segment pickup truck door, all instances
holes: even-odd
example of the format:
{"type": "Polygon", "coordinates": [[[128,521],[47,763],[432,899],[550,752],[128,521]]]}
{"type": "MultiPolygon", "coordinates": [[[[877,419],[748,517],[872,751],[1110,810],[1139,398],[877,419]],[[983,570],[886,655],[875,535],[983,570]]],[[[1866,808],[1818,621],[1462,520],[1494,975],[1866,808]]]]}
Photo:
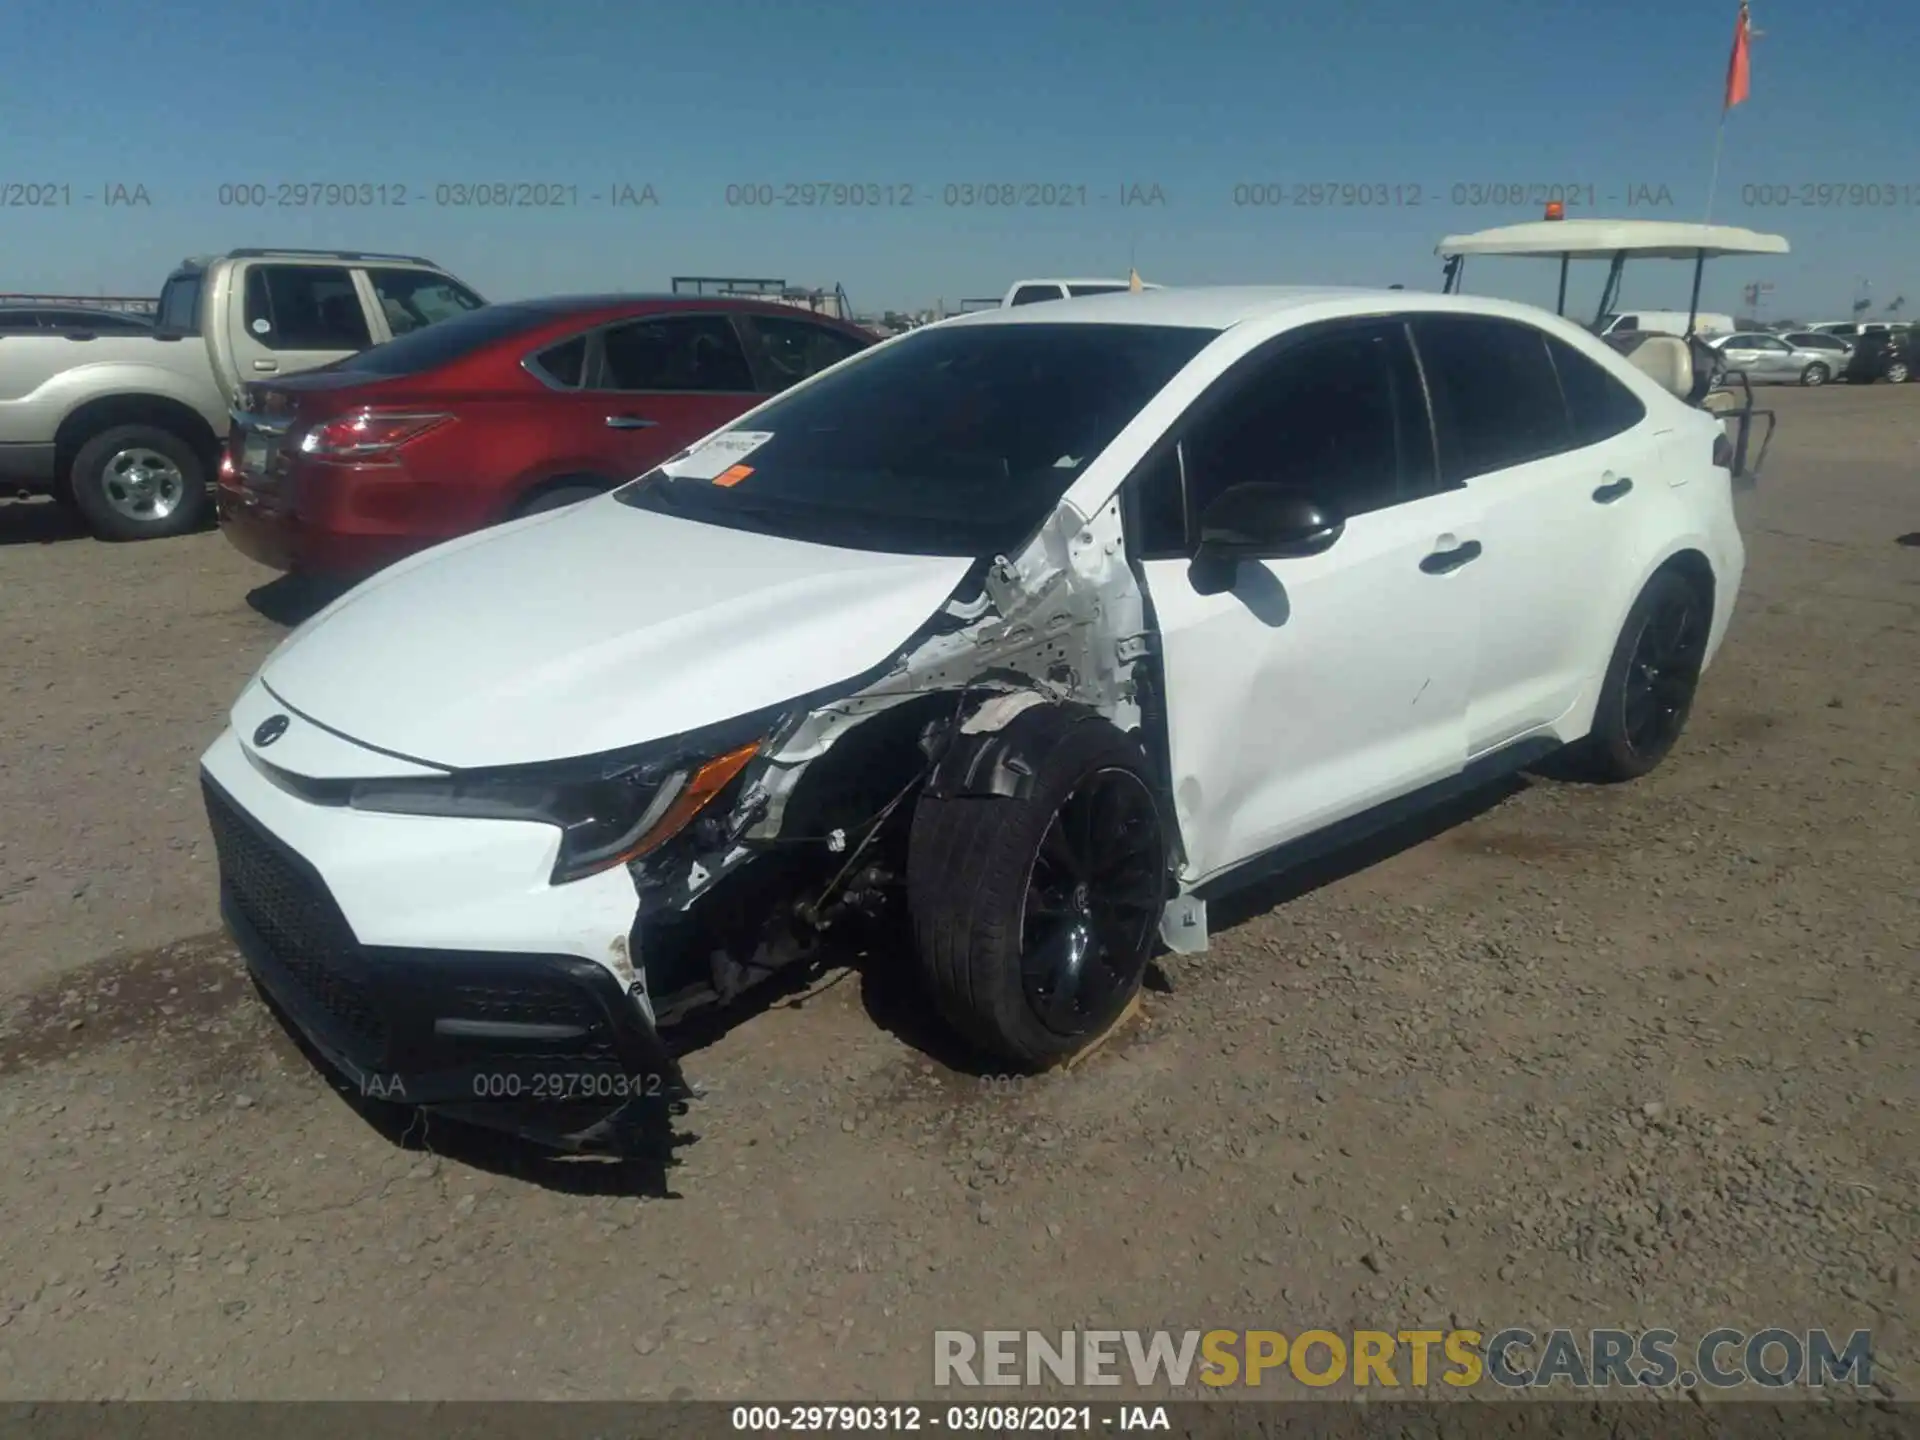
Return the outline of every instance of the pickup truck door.
{"type": "Polygon", "coordinates": [[[251,383],[274,376],[314,369],[370,347],[375,341],[361,282],[350,267],[336,264],[296,264],[261,261],[248,263],[233,282],[236,287],[227,307],[227,341],[239,384],[251,383]]]}

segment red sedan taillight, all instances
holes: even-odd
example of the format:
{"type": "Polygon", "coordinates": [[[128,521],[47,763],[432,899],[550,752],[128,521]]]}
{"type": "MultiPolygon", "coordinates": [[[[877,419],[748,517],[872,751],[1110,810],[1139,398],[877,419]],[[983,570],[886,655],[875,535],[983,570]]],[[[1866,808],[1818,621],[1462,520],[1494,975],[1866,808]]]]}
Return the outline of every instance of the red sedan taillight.
{"type": "Polygon", "coordinates": [[[298,448],[303,455],[336,459],[380,458],[453,421],[451,414],[363,410],[322,422],[305,431],[299,438],[298,448]]]}

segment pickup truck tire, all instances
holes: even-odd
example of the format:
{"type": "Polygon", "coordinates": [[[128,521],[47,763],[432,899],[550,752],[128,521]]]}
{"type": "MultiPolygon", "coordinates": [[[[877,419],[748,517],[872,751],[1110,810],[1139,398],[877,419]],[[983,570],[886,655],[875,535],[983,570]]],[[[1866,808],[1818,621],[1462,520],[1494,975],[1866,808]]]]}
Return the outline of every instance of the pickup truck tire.
{"type": "Polygon", "coordinates": [[[191,532],[202,526],[210,503],[206,463],[190,443],[169,431],[151,425],[133,424],[110,427],[85,442],[73,457],[69,485],[73,501],[94,534],[102,540],[125,541],[169,537],[191,532]]]}

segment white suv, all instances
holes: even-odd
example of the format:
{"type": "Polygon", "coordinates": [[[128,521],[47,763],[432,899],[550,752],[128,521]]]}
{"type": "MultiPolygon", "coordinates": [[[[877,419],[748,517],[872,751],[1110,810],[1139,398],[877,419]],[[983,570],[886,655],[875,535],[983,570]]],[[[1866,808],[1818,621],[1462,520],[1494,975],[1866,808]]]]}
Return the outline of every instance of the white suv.
{"type": "Polygon", "coordinates": [[[660,1031],[700,1002],[723,1001],[836,936],[919,971],[934,1005],[958,1031],[1011,1066],[1043,1067],[1083,1049],[1130,1004],[1156,942],[1199,950],[1210,896],[1565,745],[1597,778],[1634,778],[1667,755],[1727,626],[1744,569],[1723,431],[1581,329],[1536,309],[1490,299],[1311,289],[1184,289],[968,315],[887,342],[809,379],[612,495],[449,542],[365,582],[287,640],[246,688],[202,764],[228,922],[265,987],[336,1065],[387,1094],[576,1145],[617,1135],[624,1101],[685,1091],[660,1031]]]}

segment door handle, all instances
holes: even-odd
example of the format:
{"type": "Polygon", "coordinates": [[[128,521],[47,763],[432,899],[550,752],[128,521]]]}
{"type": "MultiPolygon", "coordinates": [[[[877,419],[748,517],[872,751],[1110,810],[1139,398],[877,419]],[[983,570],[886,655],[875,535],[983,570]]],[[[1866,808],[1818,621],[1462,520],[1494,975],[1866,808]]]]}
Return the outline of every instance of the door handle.
{"type": "Polygon", "coordinates": [[[1420,562],[1420,569],[1427,574],[1439,575],[1446,574],[1458,569],[1479,557],[1483,547],[1479,541],[1467,541],[1451,549],[1432,552],[1420,562]]]}
{"type": "Polygon", "coordinates": [[[275,372],[279,369],[277,360],[265,359],[254,359],[252,363],[252,369],[258,372],[275,372]]]}
{"type": "Polygon", "coordinates": [[[658,422],[644,417],[628,415],[611,415],[606,418],[605,424],[608,428],[627,430],[650,428],[656,427],[658,422]]]}
{"type": "Polygon", "coordinates": [[[1610,483],[1601,485],[1592,492],[1593,501],[1603,504],[1609,504],[1623,497],[1633,489],[1632,479],[1623,477],[1610,483]]]}

